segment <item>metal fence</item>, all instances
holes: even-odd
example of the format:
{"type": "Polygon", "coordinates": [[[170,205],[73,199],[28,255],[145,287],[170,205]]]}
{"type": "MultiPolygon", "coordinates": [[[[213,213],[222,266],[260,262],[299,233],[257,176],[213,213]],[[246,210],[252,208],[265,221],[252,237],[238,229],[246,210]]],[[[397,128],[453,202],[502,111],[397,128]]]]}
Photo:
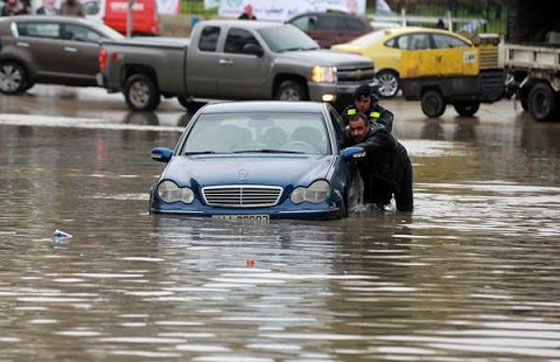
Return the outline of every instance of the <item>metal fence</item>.
{"type": "MultiPolygon", "coordinates": [[[[446,29],[451,19],[453,31],[463,31],[471,33],[489,32],[503,34],[506,28],[507,10],[506,4],[508,0],[385,0],[394,12],[394,17],[402,18],[403,13],[407,18],[407,25],[435,26],[440,19],[444,22],[446,29]]],[[[180,0],[181,13],[193,14],[211,17],[217,15],[217,10],[204,10],[204,0],[180,0]]],[[[366,12],[370,15],[375,14],[377,0],[366,0],[366,12]]]]}

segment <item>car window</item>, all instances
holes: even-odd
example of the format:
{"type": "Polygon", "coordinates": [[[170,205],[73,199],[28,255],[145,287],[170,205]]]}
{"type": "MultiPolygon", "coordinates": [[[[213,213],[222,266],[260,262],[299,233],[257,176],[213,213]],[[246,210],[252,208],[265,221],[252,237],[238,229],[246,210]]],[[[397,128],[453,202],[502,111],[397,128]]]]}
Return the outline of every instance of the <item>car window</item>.
{"type": "Polygon", "coordinates": [[[341,17],[342,20],[343,18],[344,26],[341,30],[347,30],[352,31],[361,32],[365,31],[365,26],[361,20],[359,19],[360,18],[347,16],[348,17],[341,17]]]}
{"type": "Polygon", "coordinates": [[[202,114],[196,121],[186,140],[181,152],[183,154],[202,152],[229,153],[244,152],[257,152],[261,150],[292,152],[311,154],[330,154],[330,146],[328,133],[321,113],[269,112],[255,112],[247,113],[202,114]]]}
{"type": "Polygon", "coordinates": [[[64,39],[68,40],[85,42],[94,43],[98,43],[102,36],[98,33],[92,30],[82,26],[78,25],[70,24],[66,24],[64,27],[64,39]]]}
{"type": "Polygon", "coordinates": [[[332,124],[336,134],[338,145],[342,145],[343,141],[343,134],[344,130],[343,127],[344,122],[341,116],[333,108],[329,106],[329,112],[332,124]]]}
{"type": "Polygon", "coordinates": [[[292,21],[291,24],[303,31],[308,31],[315,30],[317,23],[317,16],[302,16],[292,21]]]}
{"type": "Polygon", "coordinates": [[[24,23],[17,23],[17,27],[19,36],[26,36],[42,38],[50,38],[57,39],[61,37],[61,28],[60,24],[55,23],[41,22],[26,22],[24,23]]]}
{"type": "MultiPolygon", "coordinates": [[[[407,48],[405,49],[414,50],[420,50],[429,49],[431,48],[429,35],[426,33],[413,33],[415,34],[410,34],[406,36],[408,38],[407,43],[408,41],[407,48]]],[[[400,43],[399,46],[400,48],[400,43]]]]}
{"type": "Polygon", "coordinates": [[[317,25],[316,30],[327,31],[332,31],[343,30],[345,26],[344,18],[340,16],[332,15],[322,15],[318,17],[318,21],[317,25]]]}
{"type": "Polygon", "coordinates": [[[257,40],[249,31],[243,29],[233,28],[228,31],[226,41],[224,47],[224,52],[227,53],[245,54],[244,46],[248,44],[255,44],[260,46],[257,40]]]}
{"type": "Polygon", "coordinates": [[[82,8],[85,15],[95,15],[99,13],[100,11],[100,2],[98,1],[87,1],[83,3],[82,8]]]}
{"type": "Polygon", "coordinates": [[[442,49],[450,48],[465,47],[471,47],[468,43],[458,38],[449,35],[441,34],[432,34],[433,40],[434,40],[435,48],[442,49]]]}
{"type": "Polygon", "coordinates": [[[386,41],[384,45],[388,47],[394,48],[398,48],[398,44],[397,43],[398,37],[394,37],[386,41]]]}
{"type": "Polygon", "coordinates": [[[207,51],[212,52],[216,51],[218,41],[220,33],[220,27],[212,26],[208,26],[202,29],[200,38],[198,46],[200,51],[207,51]]]}
{"type": "Polygon", "coordinates": [[[274,52],[278,52],[298,50],[315,50],[319,48],[318,44],[305,33],[296,27],[289,25],[282,26],[276,26],[259,29],[258,32],[270,49],[274,52]]]}

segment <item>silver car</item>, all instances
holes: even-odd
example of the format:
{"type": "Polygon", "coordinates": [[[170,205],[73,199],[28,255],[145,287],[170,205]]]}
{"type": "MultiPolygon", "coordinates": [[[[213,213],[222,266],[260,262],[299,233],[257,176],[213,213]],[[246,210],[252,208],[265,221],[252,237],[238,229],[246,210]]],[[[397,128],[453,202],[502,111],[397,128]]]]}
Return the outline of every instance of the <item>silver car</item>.
{"type": "Polygon", "coordinates": [[[0,92],[7,94],[15,94],[23,92],[31,87],[36,83],[57,84],[76,86],[97,86],[95,75],[99,70],[98,61],[99,42],[103,39],[121,39],[123,36],[107,26],[84,19],[73,17],[36,15],[38,16],[19,16],[0,18],[0,92]]]}

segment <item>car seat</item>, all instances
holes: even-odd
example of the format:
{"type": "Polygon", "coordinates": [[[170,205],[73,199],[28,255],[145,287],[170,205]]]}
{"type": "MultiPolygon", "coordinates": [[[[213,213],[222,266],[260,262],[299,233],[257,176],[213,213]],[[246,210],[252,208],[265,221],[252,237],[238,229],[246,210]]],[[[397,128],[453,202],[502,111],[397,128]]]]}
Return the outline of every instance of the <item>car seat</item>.
{"type": "Polygon", "coordinates": [[[292,134],[292,141],[296,141],[305,143],[313,149],[318,152],[324,152],[324,145],[323,138],[320,131],[318,129],[308,126],[301,126],[295,130],[292,134]]]}
{"type": "Polygon", "coordinates": [[[288,137],[285,131],[279,127],[271,127],[266,130],[263,135],[263,139],[264,147],[262,148],[278,149],[287,142],[288,137]]]}

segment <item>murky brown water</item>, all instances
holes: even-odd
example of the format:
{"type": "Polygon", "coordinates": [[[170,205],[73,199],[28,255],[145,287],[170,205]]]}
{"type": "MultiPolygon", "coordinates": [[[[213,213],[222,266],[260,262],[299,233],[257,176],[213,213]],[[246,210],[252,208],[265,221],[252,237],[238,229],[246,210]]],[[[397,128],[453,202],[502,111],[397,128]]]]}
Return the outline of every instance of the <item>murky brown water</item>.
{"type": "Polygon", "coordinates": [[[158,114],[127,116],[121,97],[74,99],[52,97],[44,89],[41,94],[22,99],[1,97],[0,126],[0,361],[186,360],[207,361],[338,360],[515,361],[560,360],[560,124],[535,124],[525,114],[513,111],[510,101],[483,107],[478,118],[459,119],[450,108],[442,120],[424,120],[417,104],[394,101],[385,104],[397,114],[395,132],[411,152],[415,170],[416,212],[411,216],[372,212],[339,221],[319,223],[284,221],[259,226],[216,222],[211,220],[147,215],[148,191],[163,166],[150,160],[149,153],[153,146],[173,146],[188,118],[175,103],[167,102],[158,114]],[[55,228],[74,234],[72,239],[54,239],[55,228]],[[255,259],[255,267],[247,268],[247,259],[255,259]],[[81,119],[43,117],[39,115],[74,117],[81,119]]]}

